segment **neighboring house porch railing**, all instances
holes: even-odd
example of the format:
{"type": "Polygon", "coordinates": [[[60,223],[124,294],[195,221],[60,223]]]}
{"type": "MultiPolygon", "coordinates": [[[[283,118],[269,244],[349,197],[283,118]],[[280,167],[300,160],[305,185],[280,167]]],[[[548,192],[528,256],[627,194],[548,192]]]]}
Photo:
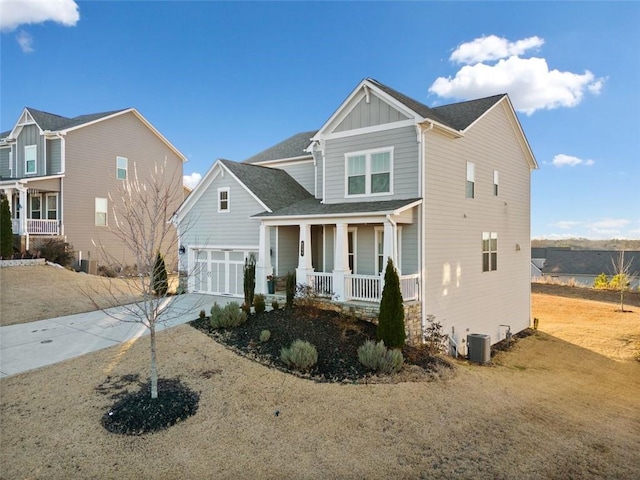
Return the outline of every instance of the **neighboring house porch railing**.
{"type": "Polygon", "coordinates": [[[60,231],[59,220],[28,219],[26,221],[26,232],[22,232],[20,228],[20,219],[12,219],[12,227],[13,233],[21,235],[27,233],[31,235],[59,235],[60,231]]]}
{"type": "MultiPolygon", "coordinates": [[[[379,302],[382,294],[383,276],[351,274],[345,275],[345,296],[347,300],[351,300],[369,302],[379,302]]],[[[331,273],[315,272],[308,276],[308,283],[318,295],[326,297],[331,297],[334,291],[333,286],[333,276],[331,273]]],[[[404,301],[412,301],[419,299],[419,285],[418,287],[419,274],[400,275],[400,286],[404,301]]]]}

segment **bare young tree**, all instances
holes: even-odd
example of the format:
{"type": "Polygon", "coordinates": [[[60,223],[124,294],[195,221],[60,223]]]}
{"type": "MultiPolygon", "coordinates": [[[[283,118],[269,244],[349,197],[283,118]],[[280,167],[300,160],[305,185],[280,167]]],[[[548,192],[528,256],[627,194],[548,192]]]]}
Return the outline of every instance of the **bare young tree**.
{"type": "MultiPolygon", "coordinates": [[[[143,324],[150,332],[150,370],[151,398],[158,398],[158,376],[156,346],[156,332],[158,325],[179,315],[179,309],[166,307],[171,303],[175,303],[179,297],[167,298],[170,293],[166,288],[158,288],[158,279],[163,283],[161,272],[164,266],[158,259],[165,259],[171,270],[177,270],[178,238],[176,228],[172,223],[172,219],[183,198],[183,189],[181,169],[168,173],[166,163],[153,165],[150,172],[140,175],[135,164],[130,171],[127,179],[119,183],[117,193],[109,195],[113,218],[109,228],[109,236],[97,242],[105,263],[112,270],[129,273],[126,293],[134,296],[140,301],[122,306],[118,309],[117,314],[98,305],[96,292],[85,292],[97,308],[121,321],[143,324]],[[119,242],[124,248],[122,255],[114,254],[113,245],[119,242]]],[[[122,282],[111,282],[106,279],[108,293],[113,299],[122,298],[123,292],[122,282]]]]}
{"type": "Polygon", "coordinates": [[[631,269],[633,262],[633,257],[629,260],[625,262],[625,251],[621,250],[616,258],[611,258],[614,276],[610,282],[610,287],[620,292],[620,311],[625,313],[624,304],[624,294],[629,289],[631,280],[637,275],[637,272],[632,272],[631,269]]]}

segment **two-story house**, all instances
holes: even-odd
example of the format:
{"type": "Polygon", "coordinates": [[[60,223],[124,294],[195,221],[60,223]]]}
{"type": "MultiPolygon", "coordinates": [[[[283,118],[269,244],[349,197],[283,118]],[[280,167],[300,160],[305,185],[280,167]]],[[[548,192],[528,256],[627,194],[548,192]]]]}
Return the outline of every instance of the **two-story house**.
{"type": "Polygon", "coordinates": [[[31,108],[24,108],[12,130],[0,134],[0,189],[8,196],[13,222],[13,233],[20,236],[22,249],[37,251],[39,240],[55,237],[65,239],[73,248],[80,258],[104,263],[111,257],[124,264],[132,263],[128,250],[111,232],[115,226],[114,207],[126,181],[136,175],[143,179],[150,175],[156,165],[166,167],[166,186],[177,184],[173,209],[177,209],[184,197],[182,182],[182,164],[187,159],[134,108],[69,118],[44,112],[31,108]],[[178,177],[180,182],[170,181],[178,177]]]}
{"type": "Polygon", "coordinates": [[[242,297],[242,265],[250,253],[257,257],[256,290],[267,293],[266,277],[295,271],[298,283],[310,285],[320,293],[329,293],[335,301],[357,306],[379,304],[387,257],[397,266],[408,317],[408,333],[415,342],[432,314],[462,351],[468,333],[488,334],[494,343],[530,325],[530,173],[538,166],[507,94],[431,108],[372,79],[363,80],[318,131],[300,133],[240,163],[217,160],[179,210],[178,222],[191,227],[182,229],[183,268],[191,273],[189,289],[199,292],[242,297]]]}

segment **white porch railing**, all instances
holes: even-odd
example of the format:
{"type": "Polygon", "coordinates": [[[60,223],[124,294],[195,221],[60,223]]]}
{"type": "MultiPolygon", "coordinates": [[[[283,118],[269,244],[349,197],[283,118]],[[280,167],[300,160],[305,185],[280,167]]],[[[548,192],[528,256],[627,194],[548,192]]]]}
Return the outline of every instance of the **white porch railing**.
{"type": "Polygon", "coordinates": [[[419,274],[412,274],[410,275],[404,275],[400,276],[400,283],[402,295],[404,301],[411,301],[419,299],[419,274]]]}
{"type": "MultiPolygon", "coordinates": [[[[32,219],[27,219],[27,233],[31,235],[59,235],[59,220],[54,220],[32,219]]],[[[12,229],[14,234],[21,234],[25,233],[20,230],[20,219],[12,219],[12,229]]]]}
{"type": "Polygon", "coordinates": [[[318,295],[327,297],[331,297],[334,293],[333,286],[333,275],[330,273],[319,272],[315,272],[308,276],[308,283],[314,290],[318,295]]]}
{"type": "Polygon", "coordinates": [[[371,302],[375,302],[379,301],[382,293],[382,277],[376,276],[352,274],[345,275],[345,295],[348,300],[354,300],[371,302]]]}

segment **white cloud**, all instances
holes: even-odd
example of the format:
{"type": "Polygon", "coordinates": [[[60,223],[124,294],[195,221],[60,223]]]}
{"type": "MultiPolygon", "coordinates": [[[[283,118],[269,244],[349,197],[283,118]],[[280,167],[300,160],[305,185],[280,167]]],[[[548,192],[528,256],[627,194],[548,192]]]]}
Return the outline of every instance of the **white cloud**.
{"type": "Polygon", "coordinates": [[[24,30],[20,30],[16,35],[16,39],[21,48],[24,53],[29,53],[33,52],[33,40],[30,34],[24,30]]]}
{"type": "Polygon", "coordinates": [[[195,172],[191,174],[183,176],[183,184],[187,186],[192,189],[196,187],[196,186],[200,181],[202,177],[203,176],[199,173],[195,172]]]}
{"type": "Polygon", "coordinates": [[[583,222],[577,221],[559,221],[551,225],[552,226],[563,229],[567,229],[574,228],[574,227],[582,225],[583,222]]]}
{"type": "Polygon", "coordinates": [[[507,57],[520,55],[531,49],[540,47],[544,44],[544,40],[536,36],[514,42],[510,42],[504,38],[500,38],[494,35],[480,37],[470,42],[461,44],[451,55],[450,60],[455,63],[472,64],[490,60],[496,60],[507,57]]]}
{"type": "Polygon", "coordinates": [[[559,168],[564,166],[568,166],[573,167],[579,165],[591,166],[596,162],[590,159],[584,160],[577,157],[563,154],[557,154],[553,159],[551,163],[555,166],[559,168]]]}
{"type": "Polygon", "coordinates": [[[628,219],[605,219],[591,223],[591,228],[598,229],[619,229],[625,227],[631,223],[628,219]]]}
{"type": "Polygon", "coordinates": [[[519,55],[532,48],[537,48],[545,42],[537,36],[514,42],[492,36],[488,36],[466,43],[456,49],[449,60],[466,64],[456,72],[454,77],[438,77],[428,90],[444,98],[468,99],[508,92],[515,109],[530,115],[540,109],[552,109],[560,107],[574,107],[581,102],[586,92],[598,95],[606,79],[596,77],[588,70],[581,74],[549,68],[546,59],[537,57],[521,58],[519,55]]]}
{"type": "Polygon", "coordinates": [[[0,29],[4,32],[11,32],[21,25],[42,23],[48,21],[52,21],[67,26],[75,26],[79,18],[79,9],[77,4],[72,0],[0,0],[0,29]]]}

